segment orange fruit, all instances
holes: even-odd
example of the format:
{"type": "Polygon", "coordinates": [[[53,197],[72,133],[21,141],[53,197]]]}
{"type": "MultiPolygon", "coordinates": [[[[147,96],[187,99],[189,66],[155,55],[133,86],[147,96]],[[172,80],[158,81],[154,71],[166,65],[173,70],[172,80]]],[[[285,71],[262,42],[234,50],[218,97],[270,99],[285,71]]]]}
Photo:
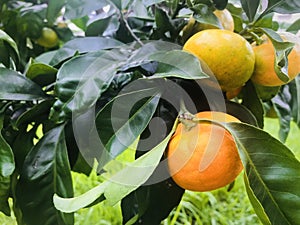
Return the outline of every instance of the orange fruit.
{"type": "MultiPolygon", "coordinates": [[[[264,86],[280,86],[286,83],[279,79],[274,69],[275,57],[275,50],[271,41],[266,38],[262,44],[252,46],[255,53],[255,67],[254,72],[251,79],[254,83],[264,86]]],[[[295,43],[294,47],[288,56],[288,74],[290,79],[287,83],[293,80],[300,72],[300,41],[297,36],[290,33],[280,33],[282,39],[291,42],[295,43]]]]}
{"type": "Polygon", "coordinates": [[[230,100],[231,99],[232,99],[238,96],[239,92],[240,93],[242,89],[242,87],[241,87],[234,89],[226,92],[225,95],[226,95],[226,99],[230,100]]]}
{"type": "Polygon", "coordinates": [[[58,45],[58,37],[56,33],[53,29],[46,27],[45,26],[42,30],[42,34],[41,35],[37,40],[37,44],[44,47],[50,48],[54,47],[58,45]]]}
{"type": "MultiPolygon", "coordinates": [[[[179,123],[177,128],[168,145],[167,152],[168,168],[173,180],[181,187],[188,190],[197,191],[211,191],[225,186],[233,182],[243,169],[242,163],[239,156],[235,142],[231,134],[221,126],[208,122],[201,122],[201,121],[189,130],[188,131],[183,123],[179,123]]],[[[240,122],[237,118],[222,112],[205,111],[197,114],[196,117],[199,118],[208,119],[220,122],[240,122]]]]}
{"type": "Polygon", "coordinates": [[[255,56],[252,47],[241,35],[227,30],[215,29],[207,29],[209,30],[204,30],[197,33],[187,40],[183,47],[184,50],[193,54],[198,57],[201,62],[205,62],[214,75],[223,91],[229,91],[240,87],[244,85],[246,81],[248,81],[253,73],[255,61],[255,56]]]}

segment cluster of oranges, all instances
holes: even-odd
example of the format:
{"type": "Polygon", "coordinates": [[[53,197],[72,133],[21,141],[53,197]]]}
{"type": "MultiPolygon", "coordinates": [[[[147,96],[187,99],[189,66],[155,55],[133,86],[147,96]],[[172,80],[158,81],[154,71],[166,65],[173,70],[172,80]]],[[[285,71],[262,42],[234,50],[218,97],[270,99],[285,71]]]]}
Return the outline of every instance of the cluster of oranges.
{"type": "MultiPolygon", "coordinates": [[[[223,29],[218,29],[215,27],[198,23],[191,17],[189,22],[183,30],[184,35],[191,33],[190,37],[186,38],[183,50],[194,54],[201,62],[206,64],[220,86],[221,90],[230,98],[235,97],[239,92],[247,81],[251,79],[254,84],[265,86],[279,86],[289,82],[294,79],[300,72],[300,42],[294,34],[284,33],[280,34],[281,38],[285,41],[291,42],[295,44],[292,50],[288,56],[288,71],[289,81],[285,82],[279,79],[274,69],[275,57],[275,50],[272,43],[267,37],[263,37],[263,42],[259,45],[255,43],[249,43],[244,37],[239,34],[234,32],[234,23],[231,14],[226,10],[214,12],[219,20],[223,29]]],[[[169,143],[166,154],[168,159],[168,164],[170,173],[175,182],[184,189],[196,191],[210,191],[224,186],[233,182],[242,170],[243,166],[233,137],[225,128],[215,123],[204,121],[209,120],[220,122],[240,122],[237,118],[222,112],[207,111],[196,114],[196,118],[201,119],[192,127],[185,126],[184,121],[178,125],[175,133],[169,143]]]]}

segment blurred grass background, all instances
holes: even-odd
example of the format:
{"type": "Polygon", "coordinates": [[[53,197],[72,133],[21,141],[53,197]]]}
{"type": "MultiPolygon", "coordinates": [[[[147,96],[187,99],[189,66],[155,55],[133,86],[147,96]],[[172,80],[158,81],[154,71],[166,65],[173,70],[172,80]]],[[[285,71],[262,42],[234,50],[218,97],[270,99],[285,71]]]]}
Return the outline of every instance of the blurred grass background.
{"type": "MultiPolygon", "coordinates": [[[[192,224],[203,225],[261,225],[249,202],[244,188],[242,174],[237,179],[233,188],[231,191],[227,191],[227,187],[222,188],[211,192],[207,192],[199,193],[187,191],[185,193],[180,204],[169,214],[171,215],[160,224],[165,225],[188,225],[192,224]]],[[[112,206],[107,205],[105,201],[90,208],[82,209],[75,213],[75,225],[120,225],[122,222],[121,213],[119,204],[112,206]]],[[[76,173],[72,174],[74,183],[75,195],[79,195],[87,191],[101,182],[100,178],[93,172],[90,177],[76,173]]],[[[300,131],[294,123],[292,122],[291,131],[287,140],[286,144],[295,154],[298,159],[300,159],[300,152],[299,143],[300,131]]],[[[278,120],[266,118],[265,123],[265,130],[277,138],[279,127],[278,120]]],[[[4,214],[0,213],[0,225],[16,225],[14,217],[6,217],[4,214]]]]}

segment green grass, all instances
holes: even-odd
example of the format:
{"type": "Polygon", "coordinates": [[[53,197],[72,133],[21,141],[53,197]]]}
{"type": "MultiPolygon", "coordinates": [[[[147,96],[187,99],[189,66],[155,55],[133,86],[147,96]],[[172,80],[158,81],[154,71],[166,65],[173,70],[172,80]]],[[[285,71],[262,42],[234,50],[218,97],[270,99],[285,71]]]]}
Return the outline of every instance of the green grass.
{"type": "MultiPolygon", "coordinates": [[[[211,192],[195,193],[197,192],[186,191],[179,206],[172,211],[167,219],[162,222],[162,225],[188,225],[192,224],[203,225],[261,225],[249,202],[243,183],[242,174],[236,180],[234,187],[231,191],[227,191],[226,187],[211,192]]],[[[120,225],[122,221],[121,214],[120,205],[108,206],[105,201],[90,208],[82,209],[75,213],[75,225],[83,225],[87,224],[100,225],[120,225]]],[[[75,195],[80,195],[101,182],[101,179],[93,172],[90,177],[76,173],[72,173],[74,183],[75,195]]],[[[294,123],[292,124],[291,131],[286,143],[286,144],[295,154],[298,159],[300,159],[300,150],[298,147],[300,132],[294,123]]],[[[265,130],[275,137],[277,137],[279,126],[277,119],[268,119],[267,117],[265,124],[265,130]]],[[[0,213],[0,225],[15,225],[16,223],[13,217],[7,217],[0,213]]]]}

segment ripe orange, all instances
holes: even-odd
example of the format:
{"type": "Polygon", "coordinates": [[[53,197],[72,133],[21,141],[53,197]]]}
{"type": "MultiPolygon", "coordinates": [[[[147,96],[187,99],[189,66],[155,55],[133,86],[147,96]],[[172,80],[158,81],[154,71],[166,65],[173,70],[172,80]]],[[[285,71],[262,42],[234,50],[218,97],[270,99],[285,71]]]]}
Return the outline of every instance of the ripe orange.
{"type": "Polygon", "coordinates": [[[239,87],[239,88],[234,89],[226,92],[225,95],[226,93],[226,99],[228,99],[229,100],[234,98],[237,97],[240,92],[241,92],[242,88],[243,87],[239,87]]]}
{"type": "MultiPolygon", "coordinates": [[[[264,86],[279,86],[285,84],[282,80],[279,79],[274,69],[275,57],[275,51],[271,41],[266,38],[262,44],[257,46],[252,46],[255,53],[255,67],[254,72],[251,79],[254,83],[264,86]]],[[[297,36],[290,33],[280,33],[281,37],[285,40],[295,43],[293,49],[288,56],[288,74],[290,78],[288,82],[292,81],[300,72],[300,41],[297,36]]]]}
{"type": "MultiPolygon", "coordinates": [[[[174,181],[181,187],[188,190],[197,191],[208,191],[220,188],[234,181],[235,178],[239,175],[243,168],[237,149],[235,142],[230,133],[221,126],[208,122],[200,122],[189,130],[187,130],[184,124],[180,123],[177,128],[175,133],[169,143],[167,150],[167,154],[169,171],[174,181]]],[[[199,118],[209,119],[220,122],[241,122],[236,118],[223,112],[201,112],[196,115],[199,118]]]]}
{"type": "Polygon", "coordinates": [[[230,31],[217,29],[207,29],[209,30],[204,30],[197,33],[187,40],[183,47],[184,50],[193,54],[201,61],[206,63],[218,81],[222,90],[225,91],[230,91],[234,89],[239,88],[245,84],[245,82],[249,80],[254,70],[255,56],[251,45],[240,35],[230,31]]]}
{"type": "Polygon", "coordinates": [[[42,34],[41,35],[37,40],[37,44],[38,44],[44,47],[50,48],[55,47],[58,43],[58,37],[56,33],[53,29],[46,27],[45,26],[42,30],[42,34]]]}

